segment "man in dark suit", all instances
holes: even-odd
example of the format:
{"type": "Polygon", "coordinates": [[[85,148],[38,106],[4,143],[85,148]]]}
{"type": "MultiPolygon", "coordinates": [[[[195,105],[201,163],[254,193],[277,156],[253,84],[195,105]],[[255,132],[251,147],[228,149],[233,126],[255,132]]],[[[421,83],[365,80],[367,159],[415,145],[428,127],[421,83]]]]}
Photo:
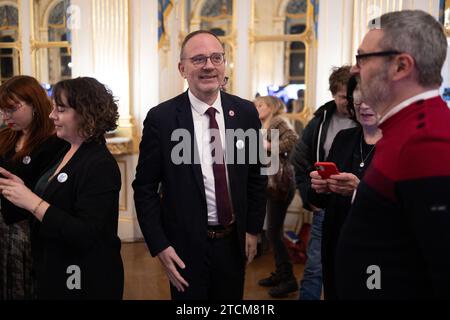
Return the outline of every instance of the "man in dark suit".
{"type": "Polygon", "coordinates": [[[182,44],[179,66],[180,73],[188,82],[190,90],[151,109],[145,119],[139,159],[133,184],[135,202],[139,223],[151,254],[158,257],[166,270],[171,284],[172,299],[242,299],[244,282],[245,262],[251,262],[256,252],[257,235],[262,228],[265,213],[267,176],[262,175],[261,161],[251,161],[254,145],[259,146],[259,136],[260,122],[255,108],[251,102],[219,90],[225,82],[225,62],[223,45],[213,33],[201,30],[189,34],[182,44]],[[239,130],[253,133],[255,139],[244,139],[228,134],[239,130]],[[243,152],[246,160],[235,162],[243,152]]]}

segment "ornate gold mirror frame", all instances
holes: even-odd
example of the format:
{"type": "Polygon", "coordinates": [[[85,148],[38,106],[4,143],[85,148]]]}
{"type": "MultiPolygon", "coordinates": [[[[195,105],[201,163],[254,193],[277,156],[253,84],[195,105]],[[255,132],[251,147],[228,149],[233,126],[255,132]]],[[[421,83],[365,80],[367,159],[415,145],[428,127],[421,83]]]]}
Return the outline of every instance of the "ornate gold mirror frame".
{"type": "MultiPolygon", "coordinates": [[[[70,54],[71,50],[71,45],[69,41],[41,41],[37,36],[36,24],[35,13],[35,0],[27,0],[30,1],[30,26],[31,27],[30,34],[30,44],[32,67],[33,73],[38,79],[40,82],[39,75],[39,69],[37,55],[39,49],[62,48],[66,48],[70,54]]],[[[50,1],[42,12],[48,13],[51,7],[55,1],[50,1]]],[[[43,21],[38,20],[40,30],[45,28],[43,21]]],[[[43,16],[47,17],[47,13],[43,16]]]]}
{"type": "MultiPolygon", "coordinates": [[[[314,99],[314,92],[316,73],[315,69],[311,67],[315,64],[317,43],[314,30],[314,10],[309,0],[307,0],[306,21],[306,29],[300,34],[280,34],[276,35],[272,34],[260,34],[255,30],[256,26],[256,13],[255,6],[258,2],[255,0],[251,0],[251,16],[250,41],[250,51],[252,55],[255,55],[255,45],[259,42],[298,42],[300,41],[304,43],[305,47],[305,85],[306,87],[304,99],[304,106],[302,111],[297,113],[285,113],[286,117],[294,121],[301,121],[304,127],[312,116],[314,111],[311,104],[314,99]]],[[[280,12],[280,8],[285,8],[289,2],[285,0],[279,0],[277,12],[280,12]]],[[[274,17],[276,19],[285,19],[288,15],[284,16],[274,17]]]]}

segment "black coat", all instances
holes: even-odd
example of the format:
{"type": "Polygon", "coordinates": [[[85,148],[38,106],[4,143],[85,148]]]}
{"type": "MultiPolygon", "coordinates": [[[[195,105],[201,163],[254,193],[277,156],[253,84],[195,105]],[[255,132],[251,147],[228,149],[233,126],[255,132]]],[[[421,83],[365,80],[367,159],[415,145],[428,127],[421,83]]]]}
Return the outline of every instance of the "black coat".
{"type": "MultiPolygon", "coordinates": [[[[186,141],[192,155],[194,155],[195,134],[190,102],[187,91],[182,94],[151,109],[145,119],[139,159],[133,184],[136,209],[140,226],[150,251],[153,256],[170,246],[174,247],[177,253],[188,267],[180,272],[187,279],[200,276],[196,267],[203,260],[207,241],[207,208],[205,191],[200,163],[174,164],[171,158],[172,150],[180,141],[171,141],[172,133],[177,129],[186,129],[190,136],[190,141],[186,141]],[[160,182],[162,187],[162,196],[157,192],[160,182]]],[[[253,164],[228,164],[227,169],[240,246],[242,250],[242,263],[245,263],[245,233],[258,234],[262,228],[265,215],[267,177],[260,174],[261,165],[259,161],[253,164]]],[[[235,96],[222,92],[222,104],[226,129],[250,129],[259,130],[260,124],[256,109],[252,103],[235,96]]],[[[234,154],[238,154],[236,140],[232,143],[234,154]]],[[[245,153],[249,150],[249,143],[245,139],[245,153]]],[[[227,155],[232,150],[227,149],[227,155]]]]}
{"type": "Polygon", "coordinates": [[[330,121],[337,108],[337,107],[333,99],[319,108],[314,114],[314,116],[307,125],[303,132],[301,139],[299,139],[292,153],[291,160],[295,170],[295,174],[296,184],[302,198],[304,209],[311,210],[308,200],[308,191],[310,187],[310,172],[314,170],[314,163],[320,161],[324,161],[325,155],[324,145],[330,121]]]}
{"type": "Polygon", "coordinates": [[[121,244],[117,235],[119,207],[119,194],[121,186],[120,172],[117,164],[104,143],[90,142],[83,143],[70,160],[48,184],[42,196],[50,205],[41,223],[35,221],[32,228],[32,241],[38,285],[37,291],[39,299],[122,299],[124,275],[120,251],[121,244]],[[73,274],[68,271],[69,266],[79,266],[81,273],[81,290],[69,290],[67,284],[68,278],[73,274]],[[61,179],[61,174],[66,174],[67,180],[61,179]]]}
{"type": "MultiPolygon", "coordinates": [[[[17,161],[11,161],[14,154],[14,145],[11,150],[5,154],[0,156],[0,166],[21,178],[29,189],[33,189],[38,179],[53,162],[57,160],[56,158],[63,148],[67,146],[66,142],[54,136],[52,136],[47,139],[30,154],[27,159],[24,158],[17,161]]],[[[31,215],[28,211],[18,207],[13,204],[1,195],[0,194],[1,210],[5,223],[9,225],[31,217],[31,215]]]]}
{"type": "MultiPolygon", "coordinates": [[[[344,196],[333,193],[327,195],[323,194],[318,194],[310,187],[308,195],[308,201],[318,208],[325,208],[325,214],[323,222],[322,241],[322,258],[323,276],[325,299],[337,299],[335,283],[335,270],[336,247],[341,230],[350,210],[352,196],[344,196]]],[[[366,159],[364,168],[358,168],[355,172],[354,164],[361,162],[360,151],[360,145],[362,130],[360,126],[339,131],[332,143],[327,161],[333,162],[337,165],[339,172],[353,173],[361,180],[366,170],[370,164],[374,152],[366,159]]]]}

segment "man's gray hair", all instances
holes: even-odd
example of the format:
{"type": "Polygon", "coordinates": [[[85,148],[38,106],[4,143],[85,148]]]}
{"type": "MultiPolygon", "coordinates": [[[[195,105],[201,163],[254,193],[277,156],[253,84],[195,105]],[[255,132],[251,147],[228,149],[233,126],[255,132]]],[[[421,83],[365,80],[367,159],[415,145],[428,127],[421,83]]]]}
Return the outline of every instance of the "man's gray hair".
{"type": "Polygon", "coordinates": [[[425,87],[432,87],[441,84],[443,80],[441,75],[441,71],[446,58],[447,50],[447,40],[441,25],[436,19],[426,12],[418,10],[403,10],[384,14],[380,17],[374,19],[369,23],[369,27],[376,28],[381,28],[384,32],[380,45],[383,50],[393,50],[410,54],[414,58],[418,74],[418,83],[425,87]]]}

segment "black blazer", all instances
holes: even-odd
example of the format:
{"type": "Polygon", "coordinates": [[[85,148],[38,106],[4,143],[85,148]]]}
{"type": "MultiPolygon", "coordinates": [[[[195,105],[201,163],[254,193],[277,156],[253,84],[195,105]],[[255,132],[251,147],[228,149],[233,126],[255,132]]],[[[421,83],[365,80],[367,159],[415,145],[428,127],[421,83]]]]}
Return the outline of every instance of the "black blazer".
{"type": "MultiPolygon", "coordinates": [[[[29,189],[33,189],[38,179],[52,163],[56,160],[56,156],[67,146],[67,142],[58,138],[55,135],[48,138],[29,155],[27,159],[24,158],[14,162],[11,160],[14,154],[14,145],[11,150],[5,154],[0,156],[0,166],[21,178],[29,189]]],[[[28,211],[18,207],[13,204],[1,195],[0,194],[1,210],[5,223],[9,225],[31,217],[31,215],[28,211]]]]}
{"type": "MultiPolygon", "coordinates": [[[[38,286],[37,291],[39,299],[121,299],[123,290],[123,268],[120,252],[121,243],[117,235],[119,207],[119,193],[121,186],[120,172],[117,164],[104,143],[90,142],[82,145],[69,161],[49,183],[42,196],[50,205],[41,223],[35,221],[32,228],[32,242],[38,286]],[[68,290],[67,281],[71,273],[67,273],[67,268],[74,265],[81,269],[81,290],[68,290]],[[62,179],[65,173],[67,179],[62,179]]],[[[62,156],[69,150],[67,148],[62,156]]]]}
{"type": "MultiPolygon", "coordinates": [[[[190,102],[187,91],[182,94],[151,109],[145,119],[139,159],[133,184],[136,209],[140,226],[150,251],[153,257],[169,246],[173,246],[177,253],[188,267],[181,273],[188,278],[195,273],[195,267],[198,262],[203,260],[207,238],[207,209],[205,191],[200,163],[196,164],[174,164],[171,159],[172,149],[181,142],[171,140],[172,133],[177,129],[186,129],[191,138],[183,142],[190,146],[190,159],[194,154],[195,133],[190,102]],[[162,197],[157,193],[160,182],[162,187],[162,197]]],[[[228,164],[227,168],[233,206],[237,227],[243,262],[245,261],[245,233],[257,234],[261,231],[265,215],[267,177],[260,174],[261,164],[259,160],[252,164],[228,164]]],[[[261,125],[255,107],[251,102],[221,91],[221,98],[226,129],[259,130],[261,125]]],[[[231,144],[236,158],[238,154],[236,144],[237,138],[231,144]]],[[[249,142],[245,140],[244,152],[248,158],[249,142]]],[[[227,148],[227,155],[231,154],[231,148],[227,148]]]]}
{"type": "MultiPolygon", "coordinates": [[[[325,214],[323,222],[322,241],[322,260],[324,287],[325,299],[337,299],[337,295],[335,285],[335,269],[336,247],[341,230],[350,210],[352,196],[343,196],[335,193],[327,194],[317,194],[311,187],[308,194],[310,203],[321,208],[325,208],[325,214]]],[[[361,162],[360,153],[360,141],[362,133],[362,128],[358,125],[357,127],[346,129],[339,131],[333,141],[327,160],[336,164],[340,172],[346,172],[355,174],[361,180],[366,170],[370,164],[373,154],[366,160],[366,164],[364,168],[359,168],[355,171],[353,164],[361,162]]]]}

